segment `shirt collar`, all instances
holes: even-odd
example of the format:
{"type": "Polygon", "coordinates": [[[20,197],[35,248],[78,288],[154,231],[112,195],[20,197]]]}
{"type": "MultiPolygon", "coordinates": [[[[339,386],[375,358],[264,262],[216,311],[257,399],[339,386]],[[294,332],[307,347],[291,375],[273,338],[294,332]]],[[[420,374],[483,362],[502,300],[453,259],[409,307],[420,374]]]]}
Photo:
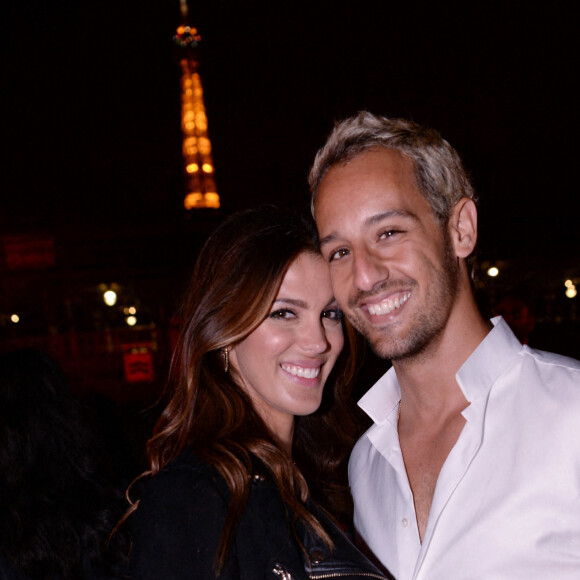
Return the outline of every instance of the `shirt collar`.
{"type": "Polygon", "coordinates": [[[377,424],[383,423],[393,411],[400,401],[400,387],[395,370],[392,366],[365,394],[357,403],[369,417],[377,424]]]}
{"type": "MultiPolygon", "coordinates": [[[[501,316],[492,319],[493,328],[461,367],[456,375],[457,381],[467,400],[473,404],[480,400],[487,399],[487,395],[491,387],[497,378],[523,347],[501,316]]],[[[394,367],[391,367],[363,396],[357,403],[375,424],[381,424],[392,415],[400,400],[400,388],[394,367]]]]}
{"type": "Polygon", "coordinates": [[[459,370],[456,376],[457,381],[467,400],[474,404],[481,396],[486,398],[491,387],[500,375],[522,349],[521,344],[502,317],[498,316],[490,320],[494,326],[459,370]]]}

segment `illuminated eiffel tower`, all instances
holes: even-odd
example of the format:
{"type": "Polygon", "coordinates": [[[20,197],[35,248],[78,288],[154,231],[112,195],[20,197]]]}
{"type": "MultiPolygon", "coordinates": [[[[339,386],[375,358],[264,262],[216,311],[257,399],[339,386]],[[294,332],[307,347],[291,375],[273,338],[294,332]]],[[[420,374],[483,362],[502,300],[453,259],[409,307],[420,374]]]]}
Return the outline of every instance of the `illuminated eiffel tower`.
{"type": "Polygon", "coordinates": [[[203,92],[195,50],[201,39],[196,29],[188,25],[188,9],[186,0],[180,0],[180,4],[183,24],[178,27],[174,40],[180,51],[181,81],[181,120],[183,143],[182,147],[186,180],[186,193],[184,201],[185,210],[211,208],[216,209],[220,207],[220,200],[215,182],[211,143],[208,134],[208,125],[203,96],[203,92]]]}

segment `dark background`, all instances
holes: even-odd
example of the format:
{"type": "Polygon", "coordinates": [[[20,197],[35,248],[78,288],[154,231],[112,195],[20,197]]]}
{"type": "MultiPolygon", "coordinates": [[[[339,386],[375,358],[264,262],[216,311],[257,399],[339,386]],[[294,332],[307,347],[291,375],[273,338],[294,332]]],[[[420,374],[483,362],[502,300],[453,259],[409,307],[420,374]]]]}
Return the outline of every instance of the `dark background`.
{"type": "MultiPolygon", "coordinates": [[[[574,176],[576,172],[578,43],[575,18],[565,3],[553,2],[533,6],[525,2],[482,3],[416,2],[283,3],[210,1],[189,3],[190,22],[202,33],[201,70],[220,195],[229,210],[269,200],[299,206],[307,200],[306,175],[313,155],[335,120],[364,108],[387,115],[409,117],[437,128],[461,152],[482,200],[483,243],[492,251],[542,250],[556,241],[565,248],[578,241],[574,176]]],[[[158,223],[182,208],[179,108],[179,72],[170,39],[180,19],[178,0],[111,1],[12,0],[7,3],[2,36],[2,210],[7,213],[60,221],[139,223],[151,220],[158,223]]]]}
{"type": "MultiPolygon", "coordinates": [[[[545,338],[539,332],[537,345],[579,356],[577,301],[564,298],[564,278],[580,283],[577,175],[578,106],[578,25],[569,3],[487,2],[288,2],[189,2],[190,21],[203,36],[198,54],[222,210],[186,215],[183,210],[184,185],[181,152],[179,72],[172,36],[181,19],[178,0],[136,1],[7,0],[2,7],[1,66],[2,163],[0,170],[0,225],[3,235],[45,235],[54,240],[55,264],[45,269],[14,272],[3,269],[1,338],[5,349],[34,341],[50,350],[49,338],[71,332],[101,332],[116,326],[110,315],[96,312],[97,283],[117,281],[128,292],[127,300],[139,303],[146,331],[169,333],[171,315],[202,239],[227,212],[270,201],[301,210],[308,205],[307,174],[315,151],[323,142],[335,120],[365,109],[391,116],[408,117],[438,129],[461,153],[480,197],[480,268],[499,263],[503,273],[496,279],[480,279],[480,301],[487,315],[501,294],[517,290],[531,302],[545,338]],[[5,317],[16,308],[30,313],[16,329],[5,317]]],[[[156,393],[165,371],[168,348],[156,334],[157,379],[153,385],[126,386],[119,357],[108,367],[103,353],[95,371],[88,361],[54,349],[71,375],[86,390],[99,389],[124,402],[156,393]]]]}

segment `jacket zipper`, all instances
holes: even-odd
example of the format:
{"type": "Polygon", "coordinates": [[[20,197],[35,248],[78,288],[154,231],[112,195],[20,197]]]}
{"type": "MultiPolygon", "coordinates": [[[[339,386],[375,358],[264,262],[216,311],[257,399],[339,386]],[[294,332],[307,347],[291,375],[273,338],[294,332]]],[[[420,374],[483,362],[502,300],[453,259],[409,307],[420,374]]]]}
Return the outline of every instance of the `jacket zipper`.
{"type": "MultiPolygon", "coordinates": [[[[348,572],[335,572],[319,574],[309,575],[310,580],[326,580],[334,578],[339,578],[345,576],[357,576],[363,578],[371,578],[381,580],[385,580],[385,576],[376,574],[372,572],[348,572]]],[[[283,580],[294,580],[293,576],[283,568],[280,564],[276,564],[273,569],[273,572],[283,580]]]]}
{"type": "Polygon", "coordinates": [[[363,578],[371,578],[381,580],[386,580],[385,576],[376,574],[372,572],[348,572],[335,572],[319,574],[311,575],[308,577],[312,580],[321,580],[335,578],[339,578],[345,576],[355,576],[363,578]]]}
{"type": "Polygon", "coordinates": [[[274,568],[273,569],[273,573],[280,577],[283,580],[293,580],[293,578],[291,574],[285,570],[283,568],[280,564],[275,564],[274,568]]]}

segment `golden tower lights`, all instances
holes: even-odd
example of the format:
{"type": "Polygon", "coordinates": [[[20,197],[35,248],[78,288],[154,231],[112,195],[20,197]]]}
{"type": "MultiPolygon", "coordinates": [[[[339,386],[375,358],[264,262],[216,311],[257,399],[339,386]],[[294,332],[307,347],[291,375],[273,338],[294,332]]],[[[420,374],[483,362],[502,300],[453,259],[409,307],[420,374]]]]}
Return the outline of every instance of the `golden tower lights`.
{"type": "MultiPolygon", "coordinates": [[[[179,26],[174,37],[175,44],[183,51],[180,58],[181,74],[181,121],[183,140],[182,150],[183,154],[187,188],[184,203],[185,210],[208,208],[216,209],[220,207],[220,199],[218,194],[214,176],[214,166],[211,151],[211,144],[208,134],[208,126],[201,81],[198,71],[198,63],[194,50],[198,45],[201,39],[196,29],[186,24],[179,26]]],[[[180,0],[183,22],[187,22],[187,5],[186,0],[180,0]]]]}

